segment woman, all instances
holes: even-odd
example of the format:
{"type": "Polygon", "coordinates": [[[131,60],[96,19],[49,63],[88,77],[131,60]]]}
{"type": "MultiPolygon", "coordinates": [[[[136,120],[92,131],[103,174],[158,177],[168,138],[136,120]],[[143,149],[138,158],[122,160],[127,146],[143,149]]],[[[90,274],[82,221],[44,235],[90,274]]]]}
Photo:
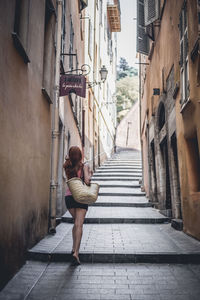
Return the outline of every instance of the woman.
{"type": "MultiPolygon", "coordinates": [[[[66,206],[72,216],[74,220],[74,225],[72,230],[73,244],[72,253],[71,251],[72,256],[73,264],[80,264],[79,255],[79,250],[82,236],[83,226],[85,216],[88,209],[88,205],[76,202],[73,197],[68,187],[67,188],[65,196],[65,200],[66,206]]],[[[91,180],[92,172],[89,167],[89,164],[82,163],[82,153],[79,147],[75,146],[71,146],[69,150],[69,158],[65,157],[65,162],[63,166],[65,170],[66,175],[68,179],[75,177],[79,177],[83,179],[86,184],[89,185],[91,180]]]]}

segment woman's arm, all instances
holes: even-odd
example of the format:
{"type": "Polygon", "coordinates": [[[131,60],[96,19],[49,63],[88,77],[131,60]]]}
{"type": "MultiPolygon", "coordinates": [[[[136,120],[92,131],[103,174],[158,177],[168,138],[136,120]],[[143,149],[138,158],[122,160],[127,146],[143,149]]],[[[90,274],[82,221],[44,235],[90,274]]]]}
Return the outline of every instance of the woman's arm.
{"type": "Polygon", "coordinates": [[[84,172],[84,180],[87,185],[90,185],[91,178],[93,174],[93,172],[90,168],[89,164],[87,163],[85,164],[84,165],[84,170],[83,168],[84,172]]]}

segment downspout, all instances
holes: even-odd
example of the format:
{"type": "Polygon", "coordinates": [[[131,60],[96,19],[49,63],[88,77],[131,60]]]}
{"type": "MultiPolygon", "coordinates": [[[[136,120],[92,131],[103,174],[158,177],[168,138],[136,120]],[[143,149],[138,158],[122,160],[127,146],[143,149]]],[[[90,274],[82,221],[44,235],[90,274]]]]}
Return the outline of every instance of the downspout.
{"type": "Polygon", "coordinates": [[[48,229],[49,233],[56,233],[56,202],[57,198],[58,176],[58,160],[59,138],[59,93],[60,71],[60,65],[61,43],[61,37],[62,31],[61,33],[62,17],[62,10],[63,0],[57,0],[57,21],[56,44],[56,50],[55,73],[54,96],[52,116],[52,140],[51,163],[51,171],[50,188],[49,211],[49,224],[48,229]]]}
{"type": "Polygon", "coordinates": [[[142,123],[141,112],[141,54],[139,54],[139,114],[140,130],[140,136],[141,152],[142,169],[142,177],[141,188],[144,189],[144,169],[143,154],[143,150],[142,133],[142,128],[141,121],[142,123]]]}
{"type": "MultiPolygon", "coordinates": [[[[94,113],[95,103],[95,88],[94,86],[93,97],[93,113],[92,111],[93,115],[93,169],[95,172],[95,117],[94,113]]],[[[94,74],[94,69],[98,66],[95,66],[95,61],[98,61],[96,60],[95,59],[96,47],[95,43],[96,39],[95,41],[96,27],[96,0],[94,3],[94,40],[93,45],[94,43],[93,48],[93,76],[94,74]]],[[[93,78],[94,80],[94,77],[93,78]]]]}

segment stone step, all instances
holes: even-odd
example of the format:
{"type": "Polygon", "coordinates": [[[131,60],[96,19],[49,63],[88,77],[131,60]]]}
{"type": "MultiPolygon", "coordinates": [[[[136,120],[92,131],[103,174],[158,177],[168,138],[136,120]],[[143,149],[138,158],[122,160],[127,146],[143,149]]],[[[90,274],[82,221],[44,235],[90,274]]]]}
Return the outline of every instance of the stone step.
{"type": "Polygon", "coordinates": [[[109,161],[107,161],[102,165],[105,166],[111,166],[109,165],[118,166],[125,166],[123,165],[128,166],[141,166],[143,165],[139,162],[126,162],[114,161],[116,162],[112,161],[113,162],[109,161]]]}
{"type": "Polygon", "coordinates": [[[109,170],[103,169],[97,169],[94,174],[105,173],[105,174],[110,173],[111,173],[111,172],[115,174],[116,173],[124,173],[128,174],[126,173],[135,174],[140,174],[141,176],[142,172],[142,171],[137,169],[133,169],[129,170],[124,168],[122,169],[107,169],[109,170]]]}
{"type": "Polygon", "coordinates": [[[100,196],[99,194],[98,199],[95,203],[90,205],[91,206],[123,206],[130,207],[128,206],[137,207],[152,207],[152,203],[148,201],[148,200],[146,197],[142,196],[133,196],[135,197],[129,196],[125,196],[123,197],[115,195],[116,196],[100,196]]]}
{"type": "Polygon", "coordinates": [[[91,206],[109,207],[151,207],[153,206],[152,203],[148,202],[145,203],[141,202],[142,203],[138,202],[110,202],[111,201],[107,202],[102,202],[104,201],[100,202],[99,201],[97,202],[96,202],[90,205],[91,206]]]}
{"type": "MultiPolygon", "coordinates": [[[[156,209],[149,207],[142,207],[144,208],[136,207],[93,207],[89,206],[84,222],[85,224],[90,223],[106,224],[127,223],[151,224],[164,223],[169,222],[170,219],[166,217],[159,213],[156,209]]],[[[65,222],[72,223],[73,219],[68,211],[62,216],[62,221],[65,222]]]]}
{"type": "Polygon", "coordinates": [[[131,196],[145,196],[145,193],[143,192],[141,192],[141,190],[136,188],[122,187],[101,187],[99,191],[99,195],[104,196],[109,196],[107,195],[113,196],[117,195],[122,197],[131,196]]]}
{"type": "Polygon", "coordinates": [[[142,178],[138,176],[139,177],[130,177],[112,176],[114,177],[108,176],[94,176],[93,174],[92,181],[113,181],[111,182],[116,181],[114,182],[119,181],[124,182],[129,181],[134,182],[132,181],[139,183],[139,180],[142,178]]]}
{"type": "MultiPolygon", "coordinates": [[[[200,242],[182,232],[174,230],[170,224],[159,224],[155,225],[147,224],[84,224],[82,241],[80,248],[80,260],[83,262],[88,262],[92,263],[96,262],[109,263],[107,262],[126,263],[200,263],[200,242]]],[[[57,233],[54,235],[48,235],[27,252],[27,259],[47,261],[69,261],[72,244],[72,237],[71,232],[73,224],[62,223],[56,227],[57,233]]]]}
{"type": "MultiPolygon", "coordinates": [[[[117,177],[121,176],[123,177],[127,177],[127,174],[126,172],[120,173],[108,173],[104,172],[98,173],[95,172],[92,177],[101,177],[105,176],[110,177],[117,177]]],[[[129,173],[128,176],[130,176],[130,179],[132,176],[132,178],[136,177],[140,177],[142,175],[139,173],[129,173]]]]}
{"type": "Polygon", "coordinates": [[[121,165],[113,164],[105,164],[100,167],[98,168],[102,168],[101,167],[105,169],[114,169],[112,168],[117,169],[135,169],[142,170],[142,166],[140,165],[132,165],[128,164],[128,165],[123,164],[125,165],[119,164],[121,165]]]}
{"type": "Polygon", "coordinates": [[[135,188],[139,188],[141,187],[140,184],[136,184],[136,181],[127,181],[129,182],[123,181],[115,181],[109,182],[102,180],[99,179],[97,180],[92,179],[92,182],[98,183],[100,186],[101,187],[120,187],[135,188]]]}
{"type": "Polygon", "coordinates": [[[124,158],[120,157],[112,157],[107,160],[108,161],[113,161],[128,162],[136,162],[141,161],[139,162],[143,161],[141,159],[141,157],[134,157],[128,158],[122,157],[124,158]]]}
{"type": "Polygon", "coordinates": [[[131,170],[135,171],[136,170],[142,170],[142,169],[141,167],[125,166],[127,167],[121,166],[122,167],[118,166],[105,166],[104,165],[100,166],[97,170],[108,170],[112,169],[117,170],[124,170],[124,169],[128,170],[132,171],[131,170]]]}

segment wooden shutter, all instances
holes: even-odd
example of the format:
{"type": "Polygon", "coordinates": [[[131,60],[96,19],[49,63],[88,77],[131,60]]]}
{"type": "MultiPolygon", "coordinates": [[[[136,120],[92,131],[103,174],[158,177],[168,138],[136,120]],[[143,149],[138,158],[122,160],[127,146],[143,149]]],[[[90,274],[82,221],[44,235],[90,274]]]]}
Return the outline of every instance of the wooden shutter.
{"type": "Polygon", "coordinates": [[[144,0],[137,0],[137,52],[141,53],[142,54],[148,55],[149,51],[149,40],[147,35],[145,31],[144,18],[144,0]]]}
{"type": "Polygon", "coordinates": [[[145,26],[146,26],[152,23],[156,20],[159,19],[160,11],[160,1],[158,0],[144,0],[144,12],[145,26]]]}

